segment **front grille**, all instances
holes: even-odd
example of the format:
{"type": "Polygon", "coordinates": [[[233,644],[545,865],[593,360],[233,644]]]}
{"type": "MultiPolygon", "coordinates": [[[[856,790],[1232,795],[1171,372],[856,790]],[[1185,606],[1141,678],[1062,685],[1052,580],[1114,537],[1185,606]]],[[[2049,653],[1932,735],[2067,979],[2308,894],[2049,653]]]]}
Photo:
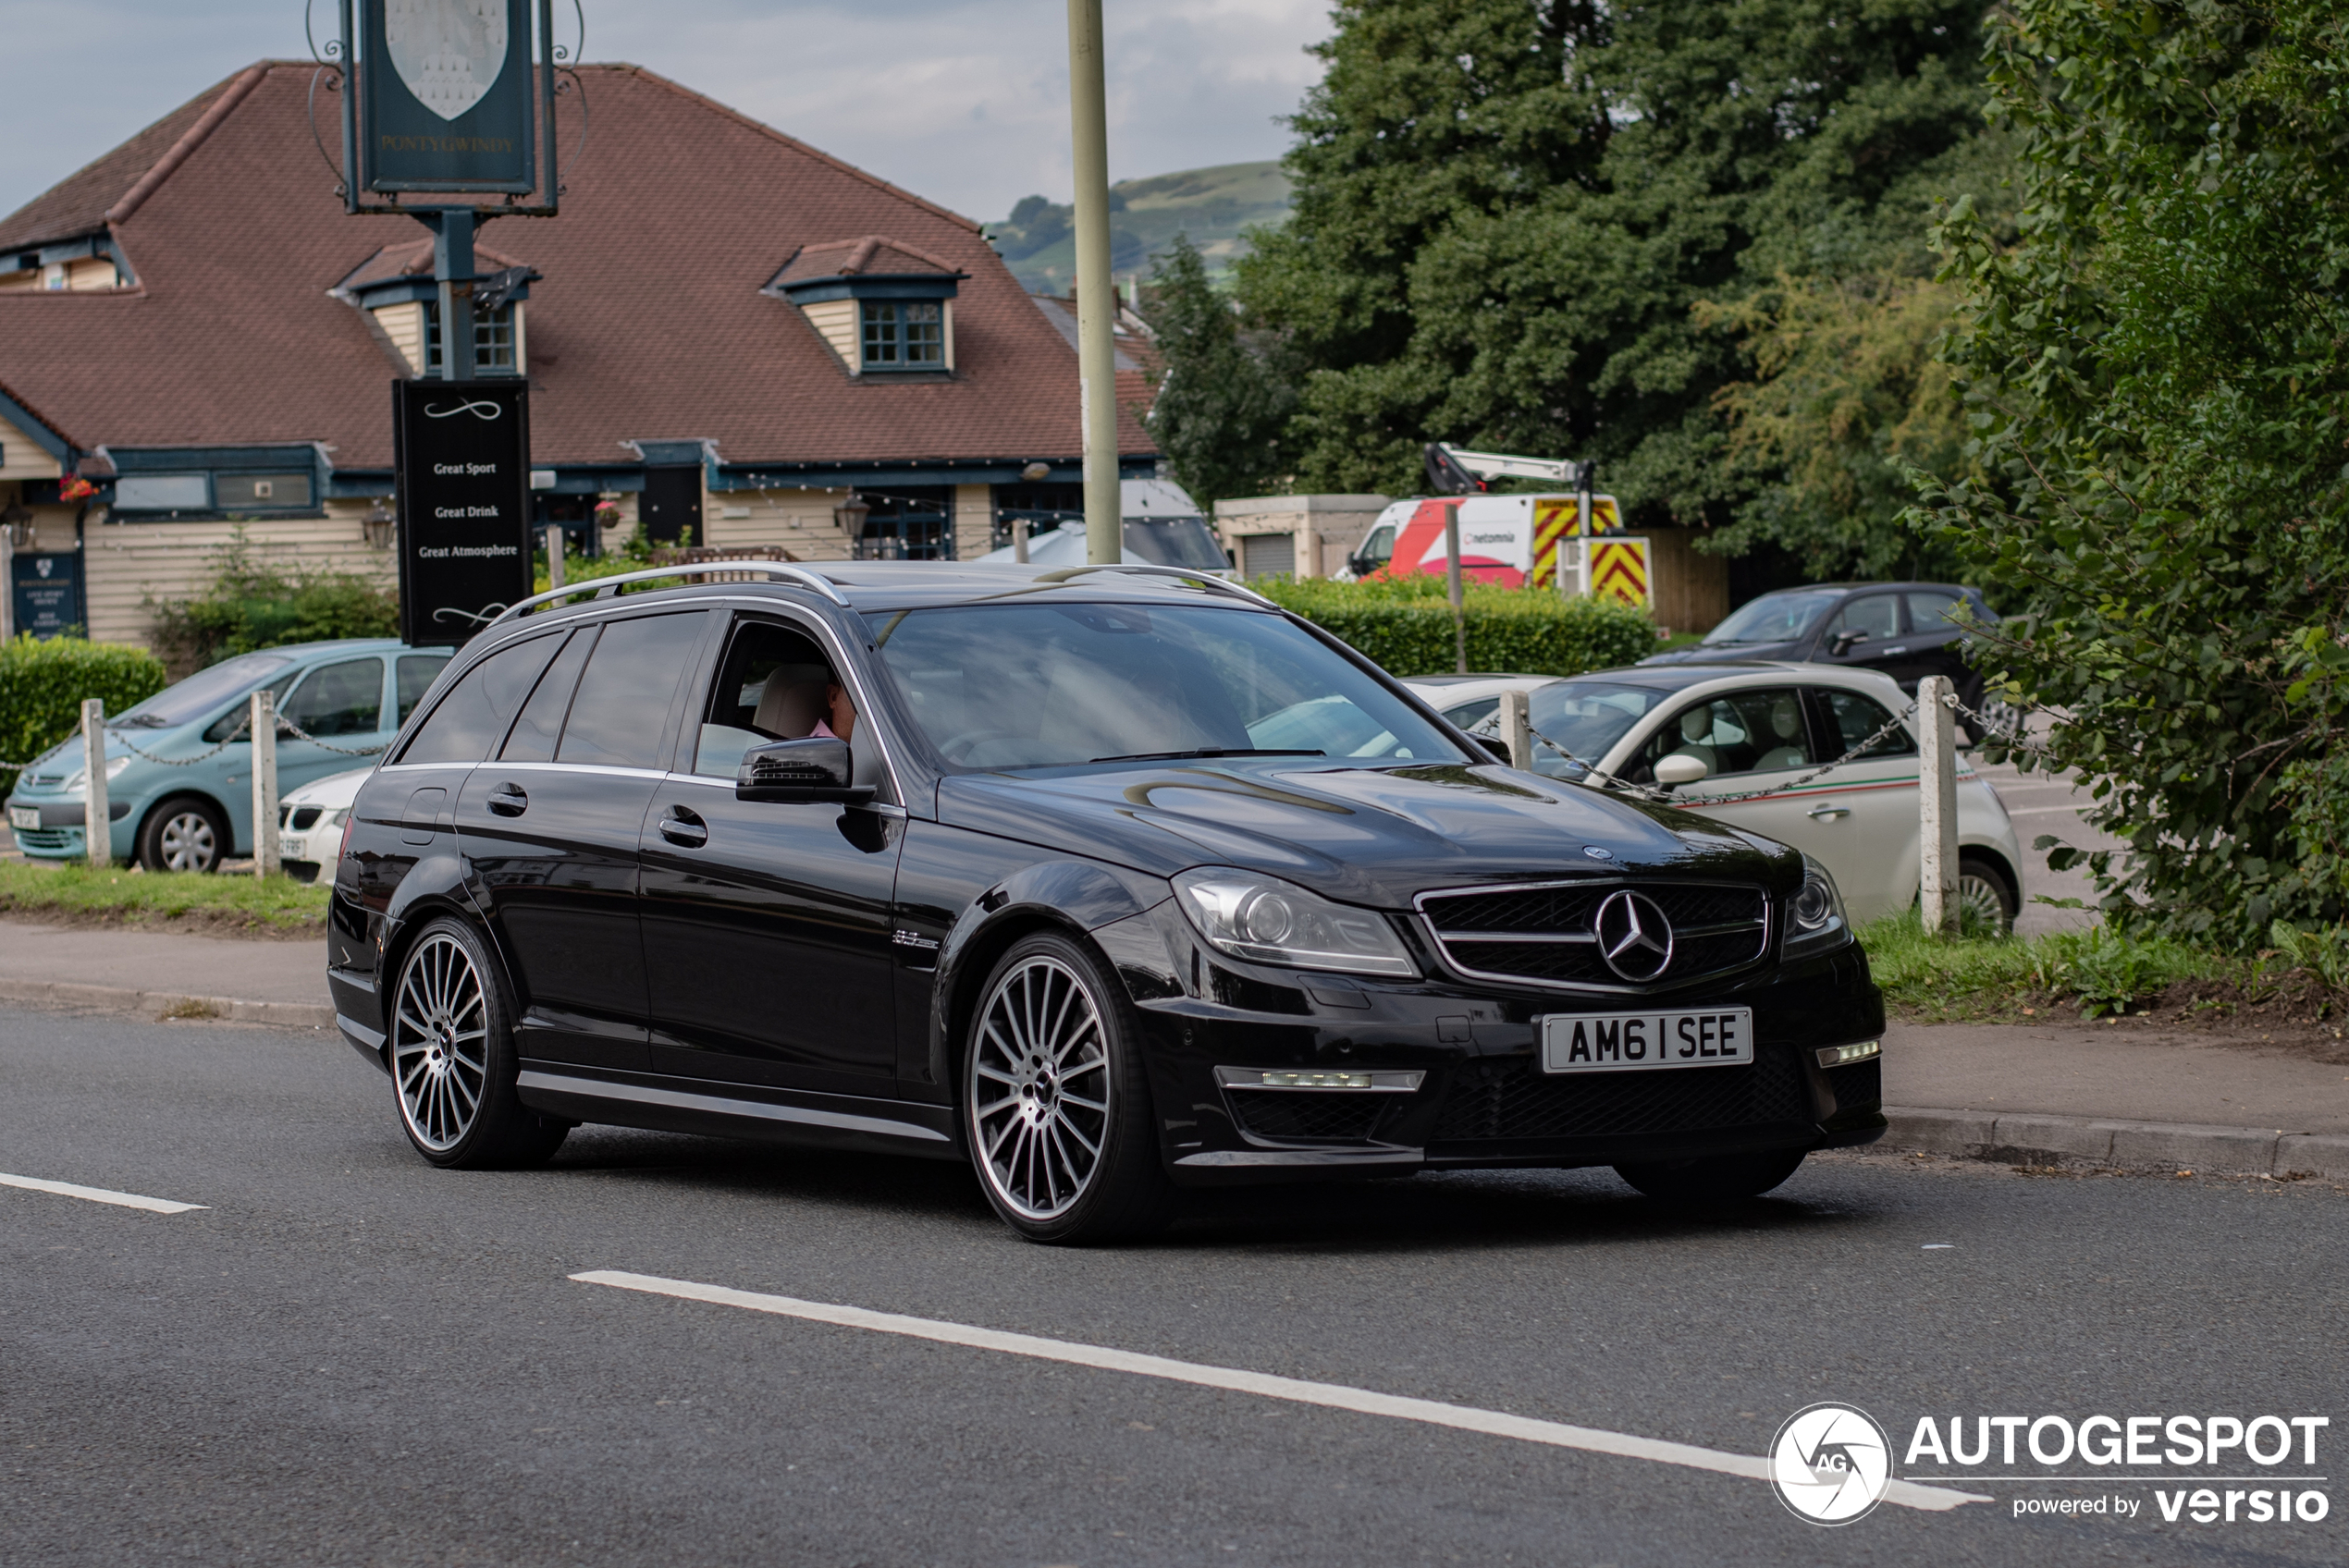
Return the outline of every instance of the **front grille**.
{"type": "Polygon", "coordinates": [[[1595,923],[1600,905],[1612,894],[1628,887],[1654,900],[1674,930],[1672,962],[1663,973],[1642,985],[1675,985],[1735,969],[1760,960],[1767,947],[1769,899],[1761,888],[1726,885],[1605,881],[1488,888],[1422,895],[1418,902],[1445,959],[1464,974],[1551,985],[1621,987],[1629,984],[1609,968],[1599,949],[1595,923]]]}
{"type": "Polygon", "coordinates": [[[1751,1066],[1548,1075],[1526,1060],[1470,1064],[1453,1074],[1434,1137],[1437,1142],[1593,1137],[1698,1131],[1814,1120],[1811,1098],[1798,1065],[1787,1052],[1764,1049],[1751,1066]]]}
{"type": "Polygon", "coordinates": [[[58,828],[16,829],[15,835],[21,846],[28,851],[66,851],[77,847],[80,835],[79,829],[58,828]]]}
{"type": "Polygon", "coordinates": [[[283,807],[281,813],[281,827],[295,831],[306,831],[314,827],[323,814],[324,808],[318,806],[283,807]]]}
{"type": "Polygon", "coordinates": [[[1226,1093],[1243,1126],[1250,1133],[1266,1139],[1357,1142],[1368,1140],[1386,1104],[1402,1096],[1373,1093],[1337,1091],[1325,1092],[1231,1090],[1226,1093]]]}

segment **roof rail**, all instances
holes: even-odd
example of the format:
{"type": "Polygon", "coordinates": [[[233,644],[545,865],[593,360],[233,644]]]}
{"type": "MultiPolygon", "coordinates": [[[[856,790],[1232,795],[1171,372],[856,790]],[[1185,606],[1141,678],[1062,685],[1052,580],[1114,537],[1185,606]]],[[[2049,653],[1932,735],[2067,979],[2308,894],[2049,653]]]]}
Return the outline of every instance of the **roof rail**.
{"type": "Polygon", "coordinates": [[[1109,572],[1171,577],[1273,607],[1279,607],[1274,601],[1244,586],[1208,572],[1168,566],[1118,563],[1069,568],[1039,575],[1035,581],[1039,583],[1058,584],[1088,573],[1109,572]]]}
{"type": "Polygon", "coordinates": [[[848,602],[832,582],[802,565],[755,560],[729,560],[678,564],[586,580],[540,593],[511,605],[487,624],[491,627],[524,615],[535,608],[587,594],[598,598],[616,596],[621,584],[673,578],[756,574],[816,590],[837,605],[847,607],[848,602]]]}

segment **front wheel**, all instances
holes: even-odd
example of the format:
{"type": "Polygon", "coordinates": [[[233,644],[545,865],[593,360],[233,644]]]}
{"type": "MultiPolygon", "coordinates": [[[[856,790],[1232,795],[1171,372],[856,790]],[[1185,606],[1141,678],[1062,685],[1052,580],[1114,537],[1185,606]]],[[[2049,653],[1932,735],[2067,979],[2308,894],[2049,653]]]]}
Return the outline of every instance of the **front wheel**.
{"type": "Polygon", "coordinates": [[[1806,1151],[1799,1149],[1712,1157],[1686,1160],[1616,1165],[1617,1175],[1648,1197],[1677,1203],[1727,1203],[1757,1196],[1784,1183],[1802,1163],[1806,1151]]]}
{"type": "Polygon", "coordinates": [[[148,871],[215,872],[229,853],[233,841],[228,823],[217,806],[198,797],[179,797],[166,802],[148,815],[141,829],[137,844],[137,860],[148,871]]]}
{"type": "Polygon", "coordinates": [[[2002,871],[1985,857],[1962,854],[1957,889],[1961,931],[1964,936],[1998,937],[2011,934],[2019,911],[2019,900],[2002,871]]]}
{"type": "Polygon", "coordinates": [[[995,1212],[1022,1237],[1043,1243],[1083,1244],[1130,1237],[1157,1228],[1167,1218],[1173,1195],[1153,1133],[1150,1103],[1138,1048],[1138,1027],[1121,988],[1085,948],[1064,937],[1041,933],[1018,941],[994,967],[972,1023],[963,1071],[963,1120],[974,1165],[995,1212]]]}
{"type": "Polygon", "coordinates": [[[430,923],[409,949],[400,967],[388,1036],[391,1066],[403,1131],[424,1159],[443,1168],[508,1168],[542,1163],[564,1142],[570,1123],[541,1117],[520,1103],[515,1088],[519,1062],[512,1037],[512,1012],[497,969],[480,936],[461,920],[444,916],[430,923]]]}

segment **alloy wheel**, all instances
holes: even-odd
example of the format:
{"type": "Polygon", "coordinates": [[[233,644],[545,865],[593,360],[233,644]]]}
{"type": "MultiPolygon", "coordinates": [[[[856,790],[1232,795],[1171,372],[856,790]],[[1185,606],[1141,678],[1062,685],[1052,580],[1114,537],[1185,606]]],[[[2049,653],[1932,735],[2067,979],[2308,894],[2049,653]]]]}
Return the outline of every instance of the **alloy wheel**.
{"type": "Polygon", "coordinates": [[[170,815],[162,826],[158,838],[164,870],[207,872],[217,864],[219,846],[212,822],[201,812],[182,811],[170,815]]]}
{"type": "Polygon", "coordinates": [[[419,944],[405,964],[397,995],[392,1031],[392,1063],[403,1116],[418,1142],[436,1153],[452,1149],[470,1131],[480,1110],[487,1082],[487,1012],[482,980],[463,945],[446,932],[434,932],[419,944]]]}
{"type": "Polygon", "coordinates": [[[2005,936],[2009,929],[2004,890],[1985,875],[1969,872],[1961,875],[1957,889],[1957,898],[1960,929],[1962,934],[1973,936],[2005,936]]]}
{"type": "Polygon", "coordinates": [[[1091,990],[1067,962],[1039,953],[1002,975],[982,1007],[968,1087],[973,1132],[979,1146],[981,1168],[1000,1201],[1026,1219],[1043,1221],[1064,1214],[1084,1195],[1099,1171],[1111,1118],[1112,1089],[1103,1022],[1091,990]]]}

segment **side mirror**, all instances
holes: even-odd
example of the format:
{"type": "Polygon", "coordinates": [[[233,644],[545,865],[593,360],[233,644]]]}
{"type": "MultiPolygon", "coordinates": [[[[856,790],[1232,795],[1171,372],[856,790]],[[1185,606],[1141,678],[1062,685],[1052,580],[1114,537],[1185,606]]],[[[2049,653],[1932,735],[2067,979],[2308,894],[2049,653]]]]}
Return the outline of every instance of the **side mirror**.
{"type": "Polygon", "coordinates": [[[1500,738],[1492,736],[1472,736],[1481,745],[1493,753],[1494,757],[1505,766],[1512,761],[1507,742],[1500,738]]]}
{"type": "Polygon", "coordinates": [[[1700,758],[1683,754],[1673,754],[1661,759],[1654,766],[1654,776],[1659,785],[1668,788],[1695,783],[1709,774],[1709,766],[1700,758]]]}
{"type": "Polygon", "coordinates": [[[1836,634],[1831,643],[1830,650],[1833,656],[1839,657],[1845,656],[1854,645],[1870,640],[1867,632],[1858,630],[1846,630],[1836,634]]]}
{"type": "Polygon", "coordinates": [[[739,766],[736,785],[737,799],[753,802],[861,802],[874,796],[874,787],[852,785],[853,755],[848,742],[830,736],[769,742],[745,751],[739,766]]]}

